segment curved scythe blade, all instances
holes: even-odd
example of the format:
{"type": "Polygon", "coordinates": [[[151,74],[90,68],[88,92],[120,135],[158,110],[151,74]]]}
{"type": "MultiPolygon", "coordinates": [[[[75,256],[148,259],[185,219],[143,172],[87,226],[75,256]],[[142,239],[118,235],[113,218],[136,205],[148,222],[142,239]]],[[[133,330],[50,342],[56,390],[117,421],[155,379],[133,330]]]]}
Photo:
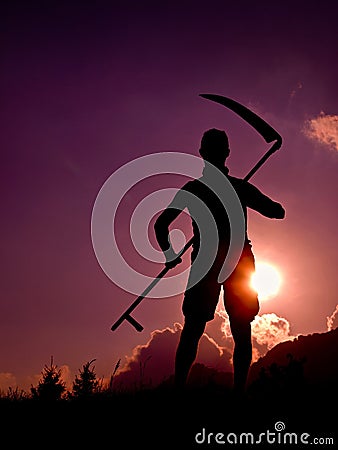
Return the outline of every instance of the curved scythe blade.
{"type": "Polygon", "coordinates": [[[236,113],[241,117],[257,131],[264,139],[268,143],[277,140],[280,144],[278,148],[282,145],[282,139],[280,135],[271,126],[255,113],[243,105],[232,99],[220,95],[212,94],[198,94],[202,97],[220,104],[230,109],[236,113]]]}

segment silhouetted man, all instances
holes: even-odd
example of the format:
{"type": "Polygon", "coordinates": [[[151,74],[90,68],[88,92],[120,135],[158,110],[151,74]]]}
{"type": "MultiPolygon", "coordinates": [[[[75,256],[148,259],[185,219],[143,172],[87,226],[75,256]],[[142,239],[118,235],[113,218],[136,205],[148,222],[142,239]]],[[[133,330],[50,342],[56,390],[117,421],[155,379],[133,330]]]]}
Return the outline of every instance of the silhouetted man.
{"type": "Polygon", "coordinates": [[[225,162],[230,153],[228,138],[224,130],[210,129],[203,134],[199,153],[206,162],[201,178],[187,182],[176,194],[169,206],[160,215],[154,225],[157,240],[166,257],[166,264],[173,268],[181,259],[176,259],[169,238],[169,226],[186,207],[191,214],[194,235],[193,248],[191,254],[191,263],[195,261],[200,248],[201,236],[200,224],[196,223],[192,210],[197,207],[192,205],[191,199],[196,197],[207,207],[215,221],[218,233],[218,242],[214,262],[204,276],[196,283],[190,283],[194,265],[192,264],[182,307],[184,323],[175,359],[175,384],[179,389],[185,386],[190,369],[196,357],[199,341],[203,334],[207,322],[213,320],[222,284],[224,291],[224,306],[228,314],[234,343],[233,363],[234,373],[234,390],[239,393],[244,392],[252,357],[251,322],[259,311],[259,303],[257,294],[251,286],[251,277],[255,269],[255,262],[247,232],[247,208],[250,208],[269,218],[284,219],[285,212],[282,206],[265,195],[253,185],[241,179],[229,176],[225,162]],[[235,191],[243,210],[245,233],[244,246],[240,250],[240,257],[233,271],[223,283],[218,282],[219,274],[228,252],[231,234],[229,216],[221,200],[209,187],[208,180],[212,175],[213,166],[220,170],[227,178],[235,191]]]}

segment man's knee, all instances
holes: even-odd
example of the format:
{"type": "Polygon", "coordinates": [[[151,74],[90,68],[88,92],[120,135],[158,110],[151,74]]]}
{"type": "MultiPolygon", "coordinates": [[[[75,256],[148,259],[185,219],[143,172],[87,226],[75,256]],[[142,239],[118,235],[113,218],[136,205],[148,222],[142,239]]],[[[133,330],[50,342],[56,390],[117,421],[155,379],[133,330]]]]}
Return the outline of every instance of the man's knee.
{"type": "Polygon", "coordinates": [[[237,343],[250,343],[251,345],[251,322],[249,321],[237,320],[230,320],[230,325],[233,338],[236,344],[237,343]]]}
{"type": "Polygon", "coordinates": [[[206,321],[204,320],[198,319],[191,317],[186,317],[185,320],[182,332],[183,333],[188,336],[192,338],[199,338],[203,335],[206,325],[206,321]]]}

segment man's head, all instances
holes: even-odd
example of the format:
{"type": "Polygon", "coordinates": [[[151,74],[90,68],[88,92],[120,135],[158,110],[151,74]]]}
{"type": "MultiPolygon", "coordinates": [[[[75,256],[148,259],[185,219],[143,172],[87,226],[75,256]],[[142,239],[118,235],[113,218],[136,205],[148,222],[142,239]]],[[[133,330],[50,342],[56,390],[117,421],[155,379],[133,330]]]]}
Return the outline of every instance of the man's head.
{"type": "Polygon", "coordinates": [[[230,153],[229,143],[227,135],[224,131],[213,128],[205,131],[202,137],[199,152],[203,159],[207,161],[217,167],[223,167],[226,159],[230,153]]]}

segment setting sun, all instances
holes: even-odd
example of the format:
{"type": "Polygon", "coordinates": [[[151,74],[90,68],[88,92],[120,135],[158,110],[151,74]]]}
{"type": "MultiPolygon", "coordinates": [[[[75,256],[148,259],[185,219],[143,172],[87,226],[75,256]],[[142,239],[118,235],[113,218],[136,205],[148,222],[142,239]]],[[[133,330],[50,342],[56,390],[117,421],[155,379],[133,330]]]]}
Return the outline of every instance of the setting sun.
{"type": "Polygon", "coordinates": [[[252,276],[251,282],[252,286],[258,293],[259,300],[267,300],[277,295],[280,289],[281,283],[281,276],[278,270],[274,266],[269,263],[263,262],[256,263],[256,268],[255,272],[252,276]]]}

